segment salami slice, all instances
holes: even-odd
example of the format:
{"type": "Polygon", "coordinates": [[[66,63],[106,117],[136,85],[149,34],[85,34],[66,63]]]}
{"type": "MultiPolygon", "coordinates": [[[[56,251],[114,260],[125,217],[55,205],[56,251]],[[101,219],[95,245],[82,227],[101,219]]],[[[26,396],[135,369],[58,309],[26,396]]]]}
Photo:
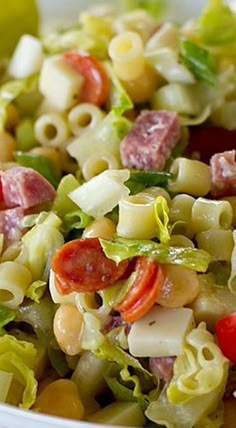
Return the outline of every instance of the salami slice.
{"type": "Polygon", "coordinates": [[[161,111],[144,111],[139,115],[134,124],[134,125],[122,141],[120,147],[121,160],[124,167],[146,170],[163,170],[166,162],[170,155],[172,149],[178,141],[180,133],[180,125],[177,113],[163,110],[161,111]]]}
{"type": "Polygon", "coordinates": [[[150,370],[153,374],[157,376],[157,378],[164,381],[165,382],[169,382],[173,375],[173,367],[176,357],[151,357],[149,360],[149,364],[150,370]]]}
{"type": "Polygon", "coordinates": [[[212,184],[212,188],[211,192],[214,197],[222,197],[232,195],[236,195],[236,150],[229,150],[231,151],[226,151],[222,153],[217,153],[211,157],[210,162],[211,176],[212,184]]]}
{"type": "Polygon", "coordinates": [[[4,242],[5,246],[12,242],[17,241],[20,239],[23,232],[20,222],[23,219],[24,215],[24,210],[20,207],[16,207],[18,208],[9,209],[0,211],[0,231],[4,236],[4,242]]]}
{"type": "Polygon", "coordinates": [[[102,289],[112,284],[123,276],[128,266],[128,261],[124,261],[116,265],[116,263],[106,257],[99,242],[98,238],[87,238],[83,239],[77,239],[64,244],[60,249],[56,251],[52,259],[52,269],[55,274],[55,282],[58,289],[61,294],[67,294],[73,291],[86,292],[90,292],[102,289]]]}
{"type": "Polygon", "coordinates": [[[2,173],[1,174],[2,192],[4,201],[7,207],[14,207],[19,206],[25,209],[29,208],[47,201],[53,200],[56,193],[52,185],[40,174],[36,171],[30,168],[22,167],[14,167],[2,173]]]}

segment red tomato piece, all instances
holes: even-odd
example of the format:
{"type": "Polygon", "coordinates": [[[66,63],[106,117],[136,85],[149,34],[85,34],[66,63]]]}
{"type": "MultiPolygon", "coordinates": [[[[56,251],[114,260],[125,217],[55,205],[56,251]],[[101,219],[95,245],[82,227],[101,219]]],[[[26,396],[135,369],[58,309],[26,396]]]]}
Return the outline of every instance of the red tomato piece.
{"type": "Polygon", "coordinates": [[[153,305],[155,303],[164,281],[164,277],[163,272],[160,265],[151,258],[149,257],[138,257],[137,259],[136,270],[138,270],[137,274],[134,279],[133,283],[130,288],[126,295],[122,301],[116,308],[120,313],[123,320],[127,322],[132,322],[142,317],[153,305]]]}
{"type": "Polygon", "coordinates": [[[85,78],[83,83],[80,95],[80,101],[92,103],[98,106],[100,106],[104,103],[107,98],[109,91],[109,80],[107,75],[103,67],[99,61],[95,57],[83,52],[68,51],[64,53],[64,60],[68,63],[85,78]]]}
{"type": "Polygon", "coordinates": [[[51,263],[52,269],[55,274],[55,282],[58,289],[61,294],[67,294],[73,291],[86,292],[90,292],[102,289],[112,284],[124,275],[129,263],[127,260],[123,261],[117,265],[115,262],[107,258],[103,251],[98,238],[85,238],[83,239],[75,239],[65,244],[55,252],[51,263]]]}
{"type": "Polygon", "coordinates": [[[225,316],[219,320],[217,322],[215,326],[215,331],[217,338],[219,346],[222,352],[232,363],[236,364],[236,312],[225,316]]]}

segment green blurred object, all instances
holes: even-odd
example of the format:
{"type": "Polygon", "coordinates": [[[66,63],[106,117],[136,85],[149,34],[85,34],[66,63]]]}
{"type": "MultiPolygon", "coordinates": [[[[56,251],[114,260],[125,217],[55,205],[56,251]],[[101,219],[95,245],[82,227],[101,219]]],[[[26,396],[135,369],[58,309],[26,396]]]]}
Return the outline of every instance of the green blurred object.
{"type": "Polygon", "coordinates": [[[28,34],[37,35],[38,34],[39,24],[40,19],[38,9],[35,0],[7,0],[1,8],[0,17],[0,57],[5,57],[10,55],[13,51],[21,35],[26,33],[28,34]]]}
{"type": "Polygon", "coordinates": [[[37,144],[34,133],[33,121],[29,118],[24,118],[19,124],[16,129],[17,150],[23,151],[27,151],[31,149],[36,146],[37,146],[37,144]]]}

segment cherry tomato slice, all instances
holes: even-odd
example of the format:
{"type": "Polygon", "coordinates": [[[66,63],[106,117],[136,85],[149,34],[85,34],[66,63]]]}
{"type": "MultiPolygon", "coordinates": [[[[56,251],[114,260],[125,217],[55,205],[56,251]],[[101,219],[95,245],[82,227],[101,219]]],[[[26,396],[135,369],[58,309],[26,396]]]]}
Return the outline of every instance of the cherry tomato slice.
{"type": "Polygon", "coordinates": [[[86,292],[90,292],[102,289],[112,284],[123,276],[128,266],[129,262],[126,260],[116,265],[116,263],[106,257],[103,251],[98,238],[86,238],[82,239],[76,239],[65,244],[53,254],[51,265],[53,271],[55,274],[55,283],[58,289],[61,294],[67,294],[73,291],[86,292]]]}
{"type": "Polygon", "coordinates": [[[215,326],[215,331],[217,338],[219,346],[222,352],[232,363],[236,364],[236,312],[225,316],[219,320],[217,322],[215,326]]]}
{"type": "Polygon", "coordinates": [[[98,60],[94,57],[84,52],[68,51],[64,53],[64,60],[68,63],[85,78],[83,83],[80,95],[80,101],[85,102],[92,103],[100,107],[105,101],[108,95],[109,91],[109,80],[107,75],[104,69],[98,60]]]}

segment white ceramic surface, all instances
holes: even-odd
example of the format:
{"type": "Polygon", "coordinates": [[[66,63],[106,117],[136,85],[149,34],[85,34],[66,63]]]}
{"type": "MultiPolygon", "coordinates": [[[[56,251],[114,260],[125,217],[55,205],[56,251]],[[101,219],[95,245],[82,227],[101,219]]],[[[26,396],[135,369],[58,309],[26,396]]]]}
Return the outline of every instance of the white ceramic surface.
{"type": "MultiPolygon", "coordinates": [[[[5,405],[0,405],[0,428],[94,428],[93,424],[82,422],[76,422],[42,415],[29,411],[25,411],[5,405]]],[[[77,17],[80,10],[88,6],[87,5],[105,1],[99,0],[38,0],[41,11],[42,18],[45,25],[44,28],[48,27],[49,23],[59,24],[73,20],[77,17]]],[[[182,22],[188,18],[197,16],[202,7],[206,2],[206,0],[166,0],[167,7],[166,8],[165,16],[175,20],[175,21],[182,22]]],[[[96,428],[102,427],[100,425],[96,425],[96,428]]],[[[232,2],[236,2],[236,0],[229,0],[232,2]]]]}

